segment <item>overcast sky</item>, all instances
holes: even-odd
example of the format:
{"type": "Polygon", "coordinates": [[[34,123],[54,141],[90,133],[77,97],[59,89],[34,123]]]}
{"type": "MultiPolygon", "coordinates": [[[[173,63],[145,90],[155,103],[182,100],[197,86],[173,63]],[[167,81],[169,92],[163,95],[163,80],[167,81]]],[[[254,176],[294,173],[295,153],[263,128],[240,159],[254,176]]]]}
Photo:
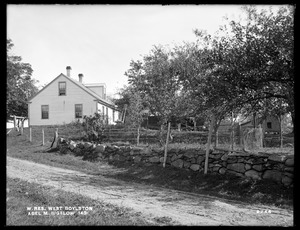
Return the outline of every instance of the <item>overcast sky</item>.
{"type": "Polygon", "coordinates": [[[66,74],[66,66],[72,66],[71,77],[78,80],[78,74],[83,73],[83,83],[105,83],[107,87],[107,93],[113,95],[120,88],[127,83],[127,78],[124,74],[129,68],[130,61],[141,59],[142,55],[148,54],[154,44],[171,45],[180,44],[184,41],[196,41],[193,29],[204,29],[213,34],[222,22],[222,17],[226,15],[230,17],[241,13],[240,5],[176,5],[170,6],[148,5],[19,5],[7,5],[7,37],[11,39],[14,44],[12,53],[22,57],[23,62],[30,63],[34,71],[33,78],[39,81],[39,86],[50,82],[61,73],[66,74]]]}

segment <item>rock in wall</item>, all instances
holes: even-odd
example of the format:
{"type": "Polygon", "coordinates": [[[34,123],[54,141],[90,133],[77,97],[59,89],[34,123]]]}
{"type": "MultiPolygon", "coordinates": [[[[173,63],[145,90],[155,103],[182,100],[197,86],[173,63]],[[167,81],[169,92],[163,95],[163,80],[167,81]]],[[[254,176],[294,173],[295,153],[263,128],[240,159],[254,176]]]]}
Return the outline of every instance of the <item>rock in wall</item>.
{"type": "MultiPolygon", "coordinates": [[[[208,163],[208,172],[223,174],[229,173],[237,176],[248,177],[257,180],[272,180],[285,186],[293,186],[294,159],[294,155],[266,154],[253,154],[249,153],[215,149],[210,151],[208,163]]],[[[164,153],[163,149],[139,148],[131,146],[122,146],[97,144],[60,140],[59,141],[59,146],[62,154],[73,154],[76,156],[83,156],[83,159],[93,161],[105,160],[112,161],[132,161],[136,163],[142,162],[154,164],[162,164],[163,162],[164,153]]],[[[174,167],[188,169],[196,172],[204,170],[205,154],[205,150],[201,149],[169,149],[166,164],[174,167]]]]}

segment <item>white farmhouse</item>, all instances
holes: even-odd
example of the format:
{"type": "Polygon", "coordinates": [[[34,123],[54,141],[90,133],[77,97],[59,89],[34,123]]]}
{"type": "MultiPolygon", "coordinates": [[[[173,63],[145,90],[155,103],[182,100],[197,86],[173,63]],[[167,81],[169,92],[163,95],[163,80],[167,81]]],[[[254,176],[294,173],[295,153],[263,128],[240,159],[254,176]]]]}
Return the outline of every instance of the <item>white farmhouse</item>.
{"type": "Polygon", "coordinates": [[[104,115],[105,119],[108,124],[114,124],[119,118],[120,114],[116,106],[110,101],[106,99],[106,88],[105,84],[83,84],[82,81],[83,75],[79,73],[79,77],[78,81],[71,78],[71,67],[67,66],[66,70],[67,74],[65,75],[62,73],[53,80],[28,101],[28,126],[51,125],[60,125],[69,123],[77,120],[82,121],[82,119],[85,115],[89,116],[99,112],[104,115]]]}

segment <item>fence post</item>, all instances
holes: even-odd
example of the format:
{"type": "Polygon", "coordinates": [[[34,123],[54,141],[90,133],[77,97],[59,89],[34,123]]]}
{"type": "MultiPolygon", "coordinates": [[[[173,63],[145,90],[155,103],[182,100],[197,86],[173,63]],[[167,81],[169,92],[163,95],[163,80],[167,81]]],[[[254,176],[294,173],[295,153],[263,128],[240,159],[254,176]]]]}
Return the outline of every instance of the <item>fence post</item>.
{"type": "Polygon", "coordinates": [[[231,112],[231,134],[230,132],[231,136],[231,150],[233,150],[234,144],[234,114],[235,113],[231,112]]]}
{"type": "Polygon", "coordinates": [[[167,136],[165,145],[164,154],[163,168],[165,168],[167,157],[167,153],[169,141],[170,131],[170,127],[171,123],[172,122],[168,121],[168,125],[167,136]]]}
{"type": "Polygon", "coordinates": [[[108,135],[108,141],[111,141],[111,137],[110,133],[111,131],[109,126],[107,131],[108,135]]]}
{"type": "Polygon", "coordinates": [[[24,121],[22,119],[21,123],[20,132],[22,136],[23,134],[23,127],[24,121]]]}
{"type": "Polygon", "coordinates": [[[234,148],[234,145],[235,133],[233,128],[232,133],[232,137],[231,150],[235,149],[234,148]]]}
{"type": "Polygon", "coordinates": [[[239,133],[240,137],[239,135],[240,141],[240,148],[243,148],[243,137],[242,128],[240,124],[239,126],[239,133]]]}
{"type": "Polygon", "coordinates": [[[215,121],[215,116],[216,115],[212,114],[210,123],[208,137],[206,149],[205,161],[204,174],[207,174],[208,166],[209,153],[210,149],[211,140],[212,136],[212,132],[215,121]]]}
{"type": "Polygon", "coordinates": [[[14,116],[14,128],[16,128],[16,116],[14,116]]]}
{"type": "Polygon", "coordinates": [[[32,129],[33,128],[29,127],[29,141],[32,142],[32,129]]]}
{"type": "Polygon", "coordinates": [[[282,128],[282,115],[280,115],[280,148],[283,148],[283,141],[282,128]]]}
{"type": "Polygon", "coordinates": [[[137,130],[137,145],[139,145],[140,139],[140,129],[141,125],[139,123],[137,130]]]}
{"type": "Polygon", "coordinates": [[[42,128],[42,144],[44,147],[44,128],[42,128]]]}
{"type": "Polygon", "coordinates": [[[147,127],[145,133],[146,131],[146,140],[145,141],[147,145],[148,143],[148,135],[147,137],[148,133],[148,129],[147,127]]]}

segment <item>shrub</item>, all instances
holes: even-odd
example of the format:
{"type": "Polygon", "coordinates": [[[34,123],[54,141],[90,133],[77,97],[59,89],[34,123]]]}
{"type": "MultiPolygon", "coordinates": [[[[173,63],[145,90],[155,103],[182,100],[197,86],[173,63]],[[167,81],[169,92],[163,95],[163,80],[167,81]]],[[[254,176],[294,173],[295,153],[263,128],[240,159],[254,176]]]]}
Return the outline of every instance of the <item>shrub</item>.
{"type": "Polygon", "coordinates": [[[74,156],[78,156],[76,157],[80,156],[83,156],[84,154],[83,150],[79,148],[75,148],[73,151],[74,156]]]}
{"type": "Polygon", "coordinates": [[[98,159],[99,154],[95,151],[91,150],[87,150],[83,152],[85,153],[84,154],[82,160],[85,160],[93,162],[97,161],[98,159]]]}
{"type": "Polygon", "coordinates": [[[60,150],[60,154],[64,155],[67,154],[71,154],[71,152],[68,148],[67,146],[63,146],[60,150]]]}
{"type": "Polygon", "coordinates": [[[84,134],[84,138],[90,141],[97,141],[102,142],[102,141],[104,137],[104,130],[107,126],[105,118],[103,115],[96,113],[95,112],[94,116],[90,115],[91,116],[84,116],[83,119],[82,125],[84,129],[83,136],[84,134]]]}

